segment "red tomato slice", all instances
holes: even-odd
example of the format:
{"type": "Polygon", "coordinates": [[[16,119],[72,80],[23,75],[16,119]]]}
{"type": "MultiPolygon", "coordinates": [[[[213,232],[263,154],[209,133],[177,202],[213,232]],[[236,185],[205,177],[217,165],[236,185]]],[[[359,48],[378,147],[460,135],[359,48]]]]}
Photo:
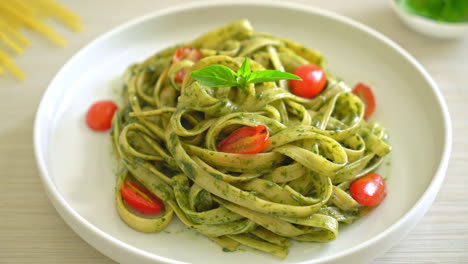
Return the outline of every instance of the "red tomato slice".
{"type": "Polygon", "coordinates": [[[267,128],[263,125],[258,126],[254,127],[245,126],[233,132],[227,137],[221,141],[218,145],[217,150],[221,152],[233,153],[246,154],[253,154],[261,152],[265,148],[268,143],[269,139],[269,132],[267,128]]]}
{"type": "Polygon", "coordinates": [[[354,181],[350,186],[349,190],[351,195],[359,204],[367,206],[373,206],[377,205],[383,201],[387,194],[386,191],[386,185],[384,179],[378,174],[374,173],[370,173],[354,181]]]}
{"type": "Polygon", "coordinates": [[[86,121],[88,126],[92,129],[98,131],[103,131],[108,130],[111,126],[111,122],[114,114],[118,107],[115,103],[109,100],[100,101],[93,104],[88,111],[86,117],[86,121]]]}
{"type": "Polygon", "coordinates": [[[188,71],[189,70],[185,68],[180,70],[176,73],[175,78],[175,79],[178,83],[182,83],[188,71]]]}
{"type": "Polygon", "coordinates": [[[298,67],[293,73],[301,78],[303,80],[289,80],[290,89],[292,93],[298,96],[308,98],[313,98],[323,90],[327,82],[326,75],[323,69],[316,65],[309,64],[298,67]]]}
{"type": "Polygon", "coordinates": [[[375,98],[369,86],[366,85],[362,83],[358,83],[355,87],[352,92],[360,98],[363,102],[365,106],[365,109],[364,118],[367,119],[371,116],[374,111],[376,106],[375,99],[375,98]]]}
{"type": "Polygon", "coordinates": [[[142,213],[149,214],[154,214],[160,212],[163,207],[162,202],[155,196],[147,190],[135,182],[124,182],[121,189],[121,193],[122,197],[127,203],[129,205],[136,210],[142,213]]]}
{"type": "MultiPolygon", "coordinates": [[[[195,48],[189,47],[179,47],[175,52],[173,59],[173,63],[176,63],[184,59],[187,59],[196,62],[203,58],[203,55],[201,51],[195,48]]],[[[186,69],[181,69],[183,70],[178,71],[175,77],[176,81],[180,83],[182,82],[185,76],[185,74],[189,71],[186,69]]]]}

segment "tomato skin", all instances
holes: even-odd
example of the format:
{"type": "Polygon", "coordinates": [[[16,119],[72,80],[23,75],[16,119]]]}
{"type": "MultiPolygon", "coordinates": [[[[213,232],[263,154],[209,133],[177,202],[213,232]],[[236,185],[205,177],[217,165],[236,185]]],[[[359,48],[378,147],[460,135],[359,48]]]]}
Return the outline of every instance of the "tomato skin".
{"type": "Polygon", "coordinates": [[[269,139],[269,132],[267,128],[263,125],[258,126],[254,127],[245,126],[233,132],[219,143],[217,149],[220,152],[234,153],[245,154],[255,154],[260,152],[267,146],[269,139]]]}
{"type": "Polygon", "coordinates": [[[362,83],[358,83],[354,88],[352,92],[360,98],[363,102],[365,106],[365,109],[364,118],[367,119],[371,116],[374,111],[376,106],[375,99],[374,95],[369,86],[366,85],[362,83]]]}
{"type": "Polygon", "coordinates": [[[367,206],[374,206],[380,204],[387,195],[386,190],[386,185],[384,179],[378,174],[374,173],[370,173],[354,181],[350,186],[349,190],[351,195],[359,204],[367,206]]]}
{"type": "Polygon", "coordinates": [[[184,78],[188,71],[188,69],[182,69],[178,71],[175,76],[175,80],[179,83],[182,83],[184,78]]]}
{"type": "Polygon", "coordinates": [[[313,98],[323,90],[326,85],[327,81],[326,75],[324,70],[320,66],[309,64],[298,67],[293,73],[301,78],[303,80],[289,80],[290,89],[292,93],[298,96],[306,98],[313,98]]]}
{"type": "MultiPolygon", "coordinates": [[[[195,48],[184,46],[185,47],[181,47],[176,50],[173,59],[173,63],[176,63],[184,59],[187,59],[196,62],[203,58],[204,57],[201,51],[195,48]]],[[[188,72],[188,69],[182,69],[177,72],[177,73],[175,77],[176,81],[180,83],[182,83],[186,73],[188,72]]]]}
{"type": "Polygon", "coordinates": [[[116,104],[109,100],[102,100],[104,101],[99,101],[93,104],[89,109],[86,116],[86,122],[88,127],[96,131],[103,131],[107,130],[111,127],[111,123],[113,116],[115,112],[118,108],[116,104]]]}
{"type": "Polygon", "coordinates": [[[136,210],[142,213],[149,214],[154,214],[160,212],[163,207],[162,202],[151,193],[147,190],[135,182],[124,182],[121,189],[121,193],[122,197],[126,202],[129,205],[136,210]],[[147,198],[144,197],[136,191],[134,188],[138,189],[141,192],[145,194],[147,198]]]}

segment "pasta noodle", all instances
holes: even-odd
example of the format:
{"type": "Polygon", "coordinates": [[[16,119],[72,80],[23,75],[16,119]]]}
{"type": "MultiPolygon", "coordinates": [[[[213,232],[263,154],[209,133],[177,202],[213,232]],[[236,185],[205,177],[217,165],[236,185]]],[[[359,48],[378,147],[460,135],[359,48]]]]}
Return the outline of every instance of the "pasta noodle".
{"type": "MultiPolygon", "coordinates": [[[[24,48],[30,45],[30,41],[20,31],[22,27],[35,31],[43,35],[56,44],[62,46],[66,44],[66,40],[57,33],[54,29],[42,21],[46,18],[52,17],[63,23],[73,30],[77,31],[81,31],[83,27],[78,16],[54,0],[0,0],[0,43],[16,54],[19,55],[23,53],[24,48]]],[[[25,75],[14,63],[6,51],[0,47],[0,67],[3,66],[11,72],[17,79],[24,79],[25,75]]]]}
{"type": "Polygon", "coordinates": [[[364,106],[361,100],[353,94],[345,83],[327,73],[327,87],[316,97],[310,100],[289,93],[287,82],[267,82],[249,85],[246,93],[235,87],[213,88],[205,86],[191,78],[190,72],[215,64],[224,65],[236,71],[247,56],[253,71],[271,69],[291,71],[304,64],[326,65],[322,54],[291,40],[253,31],[248,20],[239,20],[209,32],[193,41],[161,51],[141,63],[130,66],[126,72],[123,94],[125,105],[113,116],[111,138],[119,160],[119,173],[116,195],[117,209],[123,220],[131,227],[142,232],[159,232],[167,226],[174,214],[186,225],[221,245],[225,251],[234,251],[240,244],[284,258],[288,252],[290,240],[320,242],[332,241],[337,237],[339,223],[353,223],[362,208],[350,195],[348,189],[351,182],[377,168],[390,149],[384,128],[376,122],[367,123],[363,118],[364,106]],[[218,152],[216,146],[221,139],[239,127],[265,125],[271,134],[267,147],[259,154],[242,154],[218,152]],[[161,217],[147,218],[132,214],[121,199],[120,188],[127,179],[135,179],[163,201],[166,210],[161,217]],[[174,52],[180,46],[189,46],[201,50],[205,57],[197,62],[186,60],[171,63],[174,52]],[[176,73],[184,68],[189,70],[181,84],[175,80],[176,73]]]}

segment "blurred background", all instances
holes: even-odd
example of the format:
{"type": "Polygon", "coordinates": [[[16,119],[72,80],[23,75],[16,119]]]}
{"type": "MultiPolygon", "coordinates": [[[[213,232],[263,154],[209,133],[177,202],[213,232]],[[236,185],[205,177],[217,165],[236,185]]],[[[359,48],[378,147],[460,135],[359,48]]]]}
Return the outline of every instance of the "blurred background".
{"type": "MultiPolygon", "coordinates": [[[[120,24],[149,12],[193,1],[183,0],[164,1],[148,0],[117,1],[105,0],[59,0],[62,4],[80,16],[85,30],[76,33],[57,21],[47,21],[68,43],[61,48],[40,35],[32,32],[22,31],[32,43],[19,57],[8,51],[16,64],[26,75],[25,80],[18,80],[11,74],[0,75],[0,110],[2,114],[0,129],[0,263],[114,263],[86,243],[69,228],[56,212],[42,188],[33,153],[32,131],[35,113],[43,93],[58,70],[78,51],[94,39],[120,24]]],[[[413,231],[389,251],[372,262],[373,264],[394,263],[468,263],[468,226],[465,221],[468,217],[468,197],[466,193],[468,182],[463,179],[468,166],[468,124],[466,117],[468,94],[468,32],[458,38],[446,39],[435,38],[417,33],[405,25],[394,11],[390,0],[356,0],[352,1],[332,0],[290,0],[295,2],[322,8],[344,15],[363,23],[382,33],[403,47],[423,65],[439,86],[447,102],[453,123],[454,139],[451,160],[444,184],[433,206],[413,231]]],[[[1,49],[7,51],[7,47],[0,45],[1,49]]]]}

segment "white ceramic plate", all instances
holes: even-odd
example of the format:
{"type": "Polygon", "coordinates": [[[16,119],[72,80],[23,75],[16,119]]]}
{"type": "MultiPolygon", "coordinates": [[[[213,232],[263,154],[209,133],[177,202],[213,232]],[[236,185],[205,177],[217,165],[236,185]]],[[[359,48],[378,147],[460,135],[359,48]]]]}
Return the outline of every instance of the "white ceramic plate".
{"type": "Polygon", "coordinates": [[[221,263],[302,263],[364,263],[386,250],[414,226],[431,205],[441,185],[447,166],[451,144],[451,125],[446,106],[438,88],[421,66],[410,55],[387,38],[363,25],[342,16],[308,6],[276,2],[272,3],[262,2],[251,4],[242,1],[230,4],[217,4],[213,1],[182,6],[157,12],[132,21],[106,34],[90,44],[71,59],[58,73],[44,95],[37,114],[34,135],[36,155],[45,188],[56,209],[74,231],[103,253],[121,263],[221,263]],[[380,206],[352,225],[342,229],[337,240],[327,244],[294,243],[287,258],[283,262],[269,255],[253,250],[224,253],[218,246],[207,239],[183,227],[177,220],[170,224],[168,231],[155,234],[142,234],[131,229],[119,219],[113,200],[115,179],[108,134],[92,132],[85,125],[84,117],[89,105],[100,99],[115,99],[122,83],[121,77],[126,67],[134,62],[140,61],[164,47],[192,39],[206,31],[239,18],[248,18],[256,30],[265,31],[298,41],[323,52],[328,60],[329,69],[352,85],[360,80],[371,85],[377,99],[377,108],[373,118],[384,124],[389,130],[393,149],[391,170],[382,171],[388,178],[388,196],[380,206]]]}

